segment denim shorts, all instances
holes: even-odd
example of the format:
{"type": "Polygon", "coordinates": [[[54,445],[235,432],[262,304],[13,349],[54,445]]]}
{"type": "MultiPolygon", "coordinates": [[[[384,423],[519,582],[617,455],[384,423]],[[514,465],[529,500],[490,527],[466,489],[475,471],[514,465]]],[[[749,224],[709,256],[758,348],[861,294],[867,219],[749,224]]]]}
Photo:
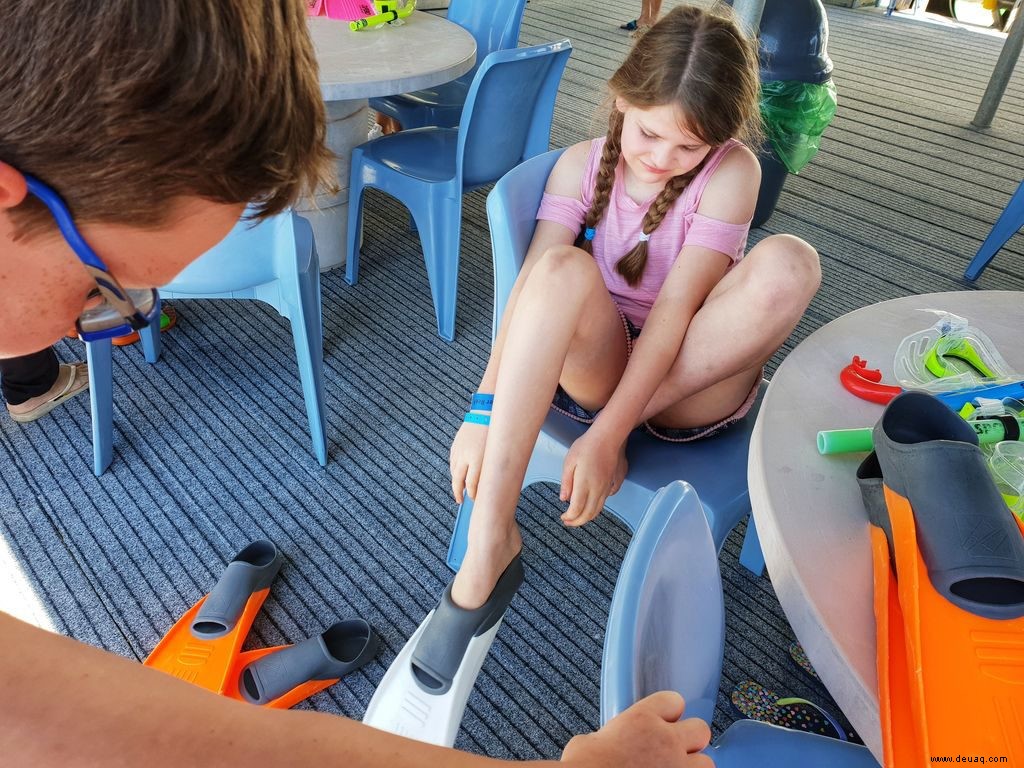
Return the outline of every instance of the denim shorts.
{"type": "MultiPolygon", "coordinates": [[[[686,428],[677,428],[657,427],[647,422],[637,429],[644,429],[656,438],[670,442],[689,442],[711,437],[724,431],[742,419],[749,411],[755,402],[760,386],[760,377],[744,401],[734,413],[724,419],[710,425],[686,428]]],[[[558,386],[551,405],[552,409],[578,422],[592,424],[600,410],[589,410],[578,404],[562,387],[558,386]]],[[[621,308],[617,307],[626,338],[627,356],[631,355],[634,343],[641,331],[626,317],[621,308]]]]}

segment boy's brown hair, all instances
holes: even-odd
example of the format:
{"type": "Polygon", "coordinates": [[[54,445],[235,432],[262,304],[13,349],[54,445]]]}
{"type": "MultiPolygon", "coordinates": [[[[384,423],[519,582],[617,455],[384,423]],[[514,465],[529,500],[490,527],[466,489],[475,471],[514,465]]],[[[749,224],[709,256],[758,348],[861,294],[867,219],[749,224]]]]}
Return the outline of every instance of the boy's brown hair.
{"type": "MultiPolygon", "coordinates": [[[[608,84],[612,95],[624,98],[631,105],[643,108],[674,104],[687,122],[687,128],[713,150],[734,137],[756,148],[761,138],[759,66],[756,43],[741,32],[729,8],[717,2],[711,10],[686,5],[673,9],[640,38],[608,84]]],[[[609,127],[596,180],[594,199],[584,221],[584,229],[596,228],[607,208],[621,151],[622,112],[613,107],[609,119],[609,127]]],[[[689,173],[672,178],[647,210],[641,230],[648,235],[655,230],[688,184],[703,169],[703,162],[689,173]]],[[[647,258],[647,241],[641,241],[616,264],[617,271],[634,287],[641,281],[647,258]]],[[[583,240],[580,245],[589,251],[590,242],[583,240]]]]}
{"type": "MultiPolygon", "coordinates": [[[[55,187],[79,221],[129,224],[140,227],[159,226],[173,197],[191,195],[222,203],[256,202],[257,217],[279,212],[320,183],[332,183],[332,157],[325,145],[325,120],[313,48],[308,34],[305,0],[1,0],[0,5],[0,160],[55,187]]],[[[22,234],[50,225],[45,208],[32,196],[10,212],[22,234]]]]}

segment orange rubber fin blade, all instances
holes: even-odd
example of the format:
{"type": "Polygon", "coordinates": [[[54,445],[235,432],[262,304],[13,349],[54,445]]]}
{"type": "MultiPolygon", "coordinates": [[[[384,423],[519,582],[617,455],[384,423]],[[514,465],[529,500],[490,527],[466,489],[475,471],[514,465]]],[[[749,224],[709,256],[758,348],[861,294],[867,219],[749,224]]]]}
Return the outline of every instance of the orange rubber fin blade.
{"type": "Polygon", "coordinates": [[[187,682],[217,693],[224,691],[231,670],[254,620],[269,592],[268,588],[251,595],[233,631],[226,635],[213,640],[197,638],[192,632],[192,626],[206,598],[200,600],[176,622],[144,662],[146,666],[163,671],[187,682]]]}
{"type": "Polygon", "coordinates": [[[876,621],[877,669],[884,766],[888,768],[924,765],[924,755],[916,739],[899,738],[899,735],[913,733],[914,719],[907,691],[907,668],[903,616],[899,602],[896,580],[890,563],[888,542],[884,531],[873,525],[870,531],[873,560],[874,594],[874,610],[876,621]]]}
{"type": "Polygon", "coordinates": [[[883,741],[887,766],[925,766],[933,759],[973,762],[1002,758],[1010,765],[1024,764],[1024,540],[990,475],[973,430],[939,400],[922,392],[907,392],[892,401],[873,433],[874,452],[858,471],[872,527],[880,700],[883,714],[883,741]],[[870,485],[881,480],[883,501],[881,514],[870,485]],[[891,557],[894,568],[882,568],[891,557]]]}
{"type": "Polygon", "coordinates": [[[284,560],[274,544],[267,540],[258,540],[245,548],[229,563],[223,574],[209,594],[198,602],[175,623],[146,660],[144,664],[216,693],[224,691],[234,664],[253,622],[269,593],[270,586],[284,560]]]}

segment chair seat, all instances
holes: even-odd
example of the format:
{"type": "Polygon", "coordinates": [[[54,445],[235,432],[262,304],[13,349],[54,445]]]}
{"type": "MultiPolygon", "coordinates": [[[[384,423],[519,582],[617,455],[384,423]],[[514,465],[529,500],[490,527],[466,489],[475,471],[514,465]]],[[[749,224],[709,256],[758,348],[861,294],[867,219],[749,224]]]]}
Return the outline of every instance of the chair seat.
{"type": "Polygon", "coordinates": [[[396,133],[376,139],[361,146],[364,162],[368,160],[391,169],[400,174],[429,182],[442,182],[454,179],[456,172],[456,160],[459,133],[456,129],[422,128],[396,133]]]}
{"type": "MultiPolygon", "coordinates": [[[[744,420],[720,435],[688,443],[671,443],[654,437],[645,431],[635,430],[627,442],[628,473],[621,489],[606,501],[607,508],[633,530],[637,527],[654,492],[675,480],[684,479],[696,490],[707,512],[714,540],[719,545],[737,522],[749,512],[746,472],[750,435],[760,402],[760,398],[744,420]]],[[[569,448],[586,431],[587,426],[558,413],[550,412],[543,426],[527,474],[528,482],[558,482],[561,476],[562,462],[569,448]]]]}
{"type": "MultiPolygon", "coordinates": [[[[767,383],[762,381],[756,401],[744,419],[718,435],[688,443],[670,443],[636,430],[627,441],[626,455],[630,466],[620,491],[605,500],[605,509],[616,516],[633,532],[637,531],[650,511],[652,500],[661,489],[679,480],[684,480],[697,491],[717,551],[721,549],[728,534],[750,511],[747,477],[747,460],[751,435],[767,383]]],[[[570,447],[586,430],[587,426],[556,412],[550,412],[541,428],[524,477],[523,488],[537,482],[560,482],[564,459],[570,447]]],[[[465,553],[473,503],[468,499],[459,507],[447,557],[448,566],[458,571],[465,553]]],[[[765,565],[752,519],[748,524],[740,558],[741,563],[755,574],[761,574],[765,565]]]]}
{"type": "Polygon", "coordinates": [[[453,108],[460,112],[466,100],[471,80],[465,81],[455,80],[432,88],[369,100],[371,108],[380,110],[388,105],[398,110],[407,110],[428,107],[453,108]]]}

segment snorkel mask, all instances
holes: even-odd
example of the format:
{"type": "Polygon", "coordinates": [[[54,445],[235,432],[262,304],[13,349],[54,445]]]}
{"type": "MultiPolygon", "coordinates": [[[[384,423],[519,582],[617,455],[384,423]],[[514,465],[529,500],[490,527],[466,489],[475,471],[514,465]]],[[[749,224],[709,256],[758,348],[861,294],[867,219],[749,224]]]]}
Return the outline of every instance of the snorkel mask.
{"type": "Polygon", "coordinates": [[[70,212],[61,197],[51,188],[33,176],[23,174],[30,192],[45,204],[53,216],[64,239],[77,256],[96,284],[96,288],[90,293],[90,297],[100,296],[104,300],[97,306],[84,310],[76,322],[78,334],[84,341],[95,341],[124,335],[147,326],[155,319],[158,305],[158,295],[155,289],[124,289],[99,257],[88,244],[76,227],[70,212]]]}

